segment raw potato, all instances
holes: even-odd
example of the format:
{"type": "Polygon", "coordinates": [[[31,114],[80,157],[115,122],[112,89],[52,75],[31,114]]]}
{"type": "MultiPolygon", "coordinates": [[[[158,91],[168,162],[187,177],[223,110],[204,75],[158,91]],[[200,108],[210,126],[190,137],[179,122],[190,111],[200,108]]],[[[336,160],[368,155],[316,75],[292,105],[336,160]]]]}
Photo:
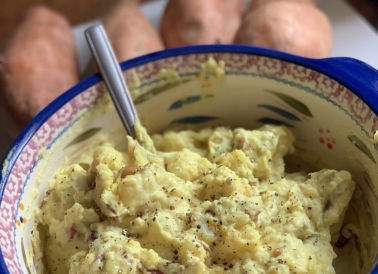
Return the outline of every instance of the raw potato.
{"type": "Polygon", "coordinates": [[[258,6],[246,15],[235,39],[235,44],[245,44],[274,49],[302,56],[314,58],[320,58],[329,57],[331,53],[332,43],[332,30],[330,22],[326,15],[314,5],[301,1],[276,1],[267,2],[258,6]]]}
{"type": "Polygon", "coordinates": [[[0,60],[0,114],[2,121],[12,137],[15,137],[36,114],[49,103],[61,94],[76,84],[79,80],[76,51],[74,39],[69,22],[63,17],[57,13],[42,6],[30,8],[0,60]]]}
{"type": "Polygon", "coordinates": [[[187,45],[220,43],[225,44],[231,44],[241,23],[242,12],[244,5],[244,0],[170,0],[163,15],[161,25],[161,32],[165,45],[169,48],[187,45]]]}
{"type": "Polygon", "coordinates": [[[120,0],[104,17],[103,24],[116,55],[118,61],[122,61],[142,55],[164,49],[163,43],[156,29],[142,13],[136,0],[120,0]]]}
{"type": "Polygon", "coordinates": [[[316,4],[314,3],[318,0],[252,0],[251,5],[250,3],[249,9],[250,11],[255,9],[259,6],[267,4],[269,2],[289,2],[287,1],[298,2],[305,3],[316,4]]]}

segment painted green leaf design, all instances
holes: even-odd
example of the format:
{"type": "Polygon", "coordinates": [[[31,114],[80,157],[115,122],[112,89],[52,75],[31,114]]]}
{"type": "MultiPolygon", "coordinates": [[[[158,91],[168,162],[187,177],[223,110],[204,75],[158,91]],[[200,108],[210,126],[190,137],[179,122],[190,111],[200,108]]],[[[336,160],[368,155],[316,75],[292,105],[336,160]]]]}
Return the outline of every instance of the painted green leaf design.
{"type": "Polygon", "coordinates": [[[170,123],[173,124],[197,124],[207,122],[215,119],[219,119],[218,117],[210,116],[189,116],[191,117],[186,117],[175,120],[170,123]]]}
{"type": "Polygon", "coordinates": [[[364,171],[362,174],[365,182],[376,199],[378,202],[378,197],[375,191],[374,184],[371,178],[371,177],[368,172],[364,171]]]}
{"type": "Polygon", "coordinates": [[[27,262],[28,262],[25,249],[24,245],[23,238],[21,238],[21,248],[23,260],[24,260],[25,266],[29,274],[31,274],[31,271],[27,262]]]}
{"type": "Polygon", "coordinates": [[[258,107],[264,108],[269,110],[282,116],[289,119],[297,121],[301,121],[301,119],[295,115],[287,111],[277,107],[270,105],[266,105],[262,104],[264,105],[258,105],[258,107]]]}
{"type": "Polygon", "coordinates": [[[294,126],[290,124],[280,120],[272,118],[264,117],[258,120],[258,122],[265,124],[282,125],[284,125],[288,127],[294,128],[294,126]]]}
{"type": "Polygon", "coordinates": [[[172,104],[169,109],[170,110],[177,109],[182,107],[185,105],[191,104],[197,102],[201,100],[210,98],[215,96],[212,94],[207,94],[204,96],[198,95],[190,96],[184,99],[178,100],[173,103],[172,104]]]}
{"type": "Polygon", "coordinates": [[[93,136],[101,130],[103,128],[92,128],[84,132],[72,140],[66,147],[66,148],[73,145],[84,141],[88,139],[93,136]]]}
{"type": "Polygon", "coordinates": [[[169,82],[164,85],[155,87],[146,92],[138,97],[134,100],[134,104],[136,105],[144,102],[156,95],[165,91],[183,84],[188,82],[192,80],[193,79],[183,79],[183,80],[175,82],[169,82]]]}
{"type": "Polygon", "coordinates": [[[374,157],[369,149],[362,140],[358,137],[354,135],[347,136],[347,137],[351,143],[368,157],[372,162],[376,163],[376,161],[374,157]]]}
{"type": "Polygon", "coordinates": [[[310,110],[305,104],[294,98],[290,96],[277,92],[269,90],[265,90],[268,92],[276,96],[283,101],[299,112],[306,116],[310,117],[314,117],[313,116],[310,110]]]}

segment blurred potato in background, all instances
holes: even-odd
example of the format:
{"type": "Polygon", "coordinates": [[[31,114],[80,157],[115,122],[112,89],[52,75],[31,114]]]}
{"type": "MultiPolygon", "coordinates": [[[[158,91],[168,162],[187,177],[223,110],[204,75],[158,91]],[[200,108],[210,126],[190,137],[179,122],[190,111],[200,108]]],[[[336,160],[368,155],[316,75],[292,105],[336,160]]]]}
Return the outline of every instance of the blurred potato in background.
{"type": "MultiPolygon", "coordinates": [[[[1,0],[0,17],[0,52],[5,48],[6,43],[11,37],[26,10],[36,4],[43,4],[53,9],[62,13],[70,22],[73,25],[79,24],[102,16],[111,8],[114,3],[118,2],[118,0],[56,0],[52,1],[48,0],[31,0],[19,1],[15,4],[15,0],[1,0]]],[[[350,2],[353,7],[358,11],[372,24],[378,28],[378,0],[344,0],[350,2]]],[[[138,0],[140,3],[154,0],[138,0]]],[[[332,0],[322,0],[325,1],[334,1],[332,0]]]]}
{"type": "MultiPolygon", "coordinates": [[[[102,16],[119,0],[56,0],[52,1],[46,0],[34,0],[16,1],[16,5],[14,0],[1,0],[0,17],[0,52],[3,51],[6,44],[12,36],[18,25],[21,21],[24,15],[25,11],[35,5],[40,4],[46,5],[48,7],[61,13],[70,21],[71,25],[76,25],[102,16]]],[[[149,0],[138,0],[142,3],[149,0]]]]}

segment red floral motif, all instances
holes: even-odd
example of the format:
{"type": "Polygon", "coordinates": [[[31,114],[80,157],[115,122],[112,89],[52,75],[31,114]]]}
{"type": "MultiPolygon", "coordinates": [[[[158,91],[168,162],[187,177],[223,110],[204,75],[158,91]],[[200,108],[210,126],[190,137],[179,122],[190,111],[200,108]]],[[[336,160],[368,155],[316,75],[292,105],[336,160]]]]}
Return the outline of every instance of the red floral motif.
{"type": "Polygon", "coordinates": [[[350,106],[355,98],[354,94],[348,90],[346,88],[343,93],[342,91],[337,97],[330,97],[330,99],[334,99],[337,103],[342,104],[349,106],[350,106]]]}
{"type": "Polygon", "coordinates": [[[12,252],[13,251],[9,248],[11,245],[11,235],[8,233],[4,231],[0,231],[0,242],[2,249],[2,253],[5,254],[11,254],[12,252]]]}
{"type": "Polygon", "coordinates": [[[21,272],[21,271],[18,266],[16,262],[8,258],[4,258],[4,260],[7,266],[10,273],[11,274],[20,274],[21,272]]]}
{"type": "MultiPolygon", "coordinates": [[[[103,86],[102,84],[98,84],[93,87],[80,94],[72,100],[71,100],[69,105],[74,109],[74,111],[71,115],[75,116],[77,112],[87,108],[88,107],[93,105],[100,99],[101,99],[105,91],[104,92],[103,86]]],[[[67,116],[67,118],[71,118],[73,116],[67,116]]]]}
{"type": "MultiPolygon", "coordinates": [[[[37,156],[38,152],[38,149],[37,151],[31,147],[29,146],[23,150],[19,157],[19,159],[16,163],[18,164],[13,168],[19,173],[12,172],[11,176],[12,175],[18,175],[27,174],[27,173],[31,166],[34,162],[34,160],[37,156]]],[[[36,148],[39,149],[39,147],[36,148]]]]}
{"type": "Polygon", "coordinates": [[[52,127],[59,127],[62,125],[66,124],[70,117],[71,117],[75,110],[76,106],[72,105],[67,105],[67,107],[62,108],[58,110],[54,116],[49,119],[49,125],[50,123],[52,127]]]}
{"type": "MultiPolygon", "coordinates": [[[[44,123],[32,138],[30,148],[36,152],[39,152],[35,150],[43,147],[48,141],[52,139],[56,132],[59,127],[52,127],[48,124],[52,123],[52,119],[56,120],[56,117],[60,115],[59,114],[55,115],[54,114],[54,119],[50,118],[47,122],[48,123],[44,123]]],[[[64,124],[61,123],[61,125],[67,124],[68,120],[68,118],[64,124]]],[[[34,157],[30,157],[34,162],[34,157]]]]}
{"type": "MultiPolygon", "coordinates": [[[[5,202],[9,202],[11,203],[15,201],[17,201],[18,196],[21,189],[22,184],[23,180],[20,178],[26,176],[22,174],[15,174],[11,173],[9,177],[9,187],[7,183],[7,188],[4,190],[3,199],[5,202]]],[[[14,215],[13,211],[11,211],[11,212],[11,216],[13,219],[14,215]]]]}
{"type": "Polygon", "coordinates": [[[264,74],[266,75],[275,76],[282,76],[284,73],[283,66],[285,66],[285,63],[284,63],[279,60],[270,58],[267,58],[263,57],[265,58],[260,58],[259,61],[256,62],[257,68],[260,71],[264,74]]]}
{"type": "Polygon", "coordinates": [[[372,120],[373,122],[373,124],[371,128],[371,132],[375,133],[378,129],[378,117],[374,116],[372,120]]]}
{"type": "Polygon", "coordinates": [[[330,129],[326,128],[327,129],[319,128],[319,132],[320,136],[319,137],[319,141],[320,143],[325,145],[328,149],[333,149],[336,142],[335,138],[331,136],[331,132],[330,129]]]}
{"type": "MultiPolygon", "coordinates": [[[[0,210],[1,210],[0,215],[1,219],[4,220],[14,220],[14,215],[12,210],[13,208],[6,200],[1,207],[0,210]]],[[[0,225],[0,234],[2,238],[5,235],[10,235],[11,228],[13,224],[11,222],[9,223],[1,222],[0,225]]],[[[1,245],[1,246],[3,250],[3,245],[1,245]]],[[[3,242],[5,241],[3,240],[2,240],[3,242]]]]}
{"type": "Polygon", "coordinates": [[[353,103],[349,105],[349,109],[353,116],[363,124],[364,124],[368,121],[371,120],[372,117],[375,116],[372,110],[359,98],[356,98],[354,95],[354,100],[352,101],[353,103]]]}
{"type": "Polygon", "coordinates": [[[305,82],[315,79],[317,76],[318,78],[319,73],[308,69],[298,65],[292,64],[287,64],[285,73],[286,71],[291,72],[291,76],[292,76],[294,80],[305,81],[307,81],[305,82]]]}

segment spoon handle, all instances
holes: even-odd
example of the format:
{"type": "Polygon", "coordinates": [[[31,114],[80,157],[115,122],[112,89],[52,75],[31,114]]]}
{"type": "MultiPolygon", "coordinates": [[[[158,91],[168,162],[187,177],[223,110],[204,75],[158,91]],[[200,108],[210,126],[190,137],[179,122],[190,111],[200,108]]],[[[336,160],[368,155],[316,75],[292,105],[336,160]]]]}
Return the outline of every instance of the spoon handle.
{"type": "Polygon", "coordinates": [[[123,124],[128,134],[135,139],[136,137],[135,129],[134,125],[137,118],[137,114],[134,105],[118,62],[116,58],[105,31],[101,25],[96,25],[88,28],[85,32],[88,43],[99,68],[100,73],[113,101],[114,104],[123,124]]]}

